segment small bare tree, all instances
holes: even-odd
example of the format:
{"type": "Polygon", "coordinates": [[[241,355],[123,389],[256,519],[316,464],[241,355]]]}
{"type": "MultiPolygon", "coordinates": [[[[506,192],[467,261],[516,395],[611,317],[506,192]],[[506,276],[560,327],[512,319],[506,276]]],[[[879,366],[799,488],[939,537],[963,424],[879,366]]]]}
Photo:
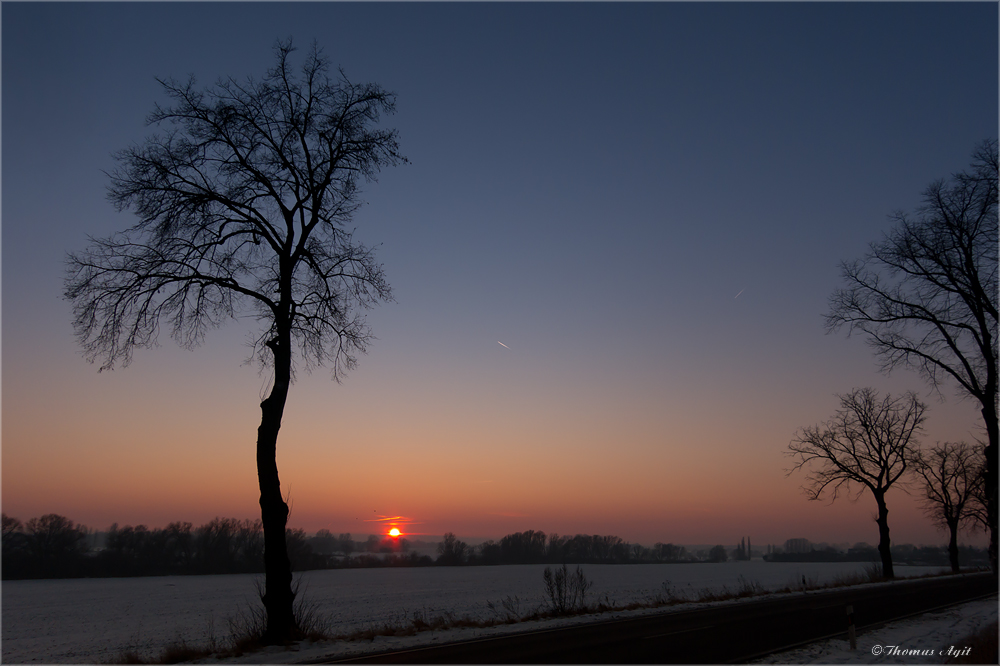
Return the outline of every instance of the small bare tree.
{"type": "Polygon", "coordinates": [[[925,407],[912,392],[895,399],[888,395],[881,399],[873,388],[859,388],[839,397],[842,406],[828,422],[798,430],[786,453],[797,461],[788,474],[810,465],[807,483],[803,487],[810,500],[818,500],[829,493],[833,502],[843,492],[855,501],[867,488],[874,497],[877,507],[876,519],[880,538],[878,549],[882,561],[883,575],[887,578],[894,578],[890,547],[890,540],[885,496],[890,487],[900,479],[907,469],[912,447],[916,445],[915,436],[924,420],[925,407]]]}
{"type": "Polygon", "coordinates": [[[291,66],[291,41],[276,45],[276,65],[261,79],[225,79],[205,91],[196,89],[194,82],[159,81],[174,106],[155,108],[148,122],[165,130],[115,155],[120,166],[110,175],[109,199],[121,210],[131,209],[139,219],[133,228],[106,239],[94,240],[87,252],[69,255],[65,294],[74,304],[74,329],[89,361],[102,360],[101,370],[130,363],[134,348],[155,345],[161,322],[169,322],[174,338],[185,347],[201,343],[207,328],[248,313],[261,324],[253,353],[274,372],[271,391],[261,404],[256,453],[264,537],[266,642],[282,642],[294,634],[292,579],[285,538],[288,508],[282,497],[275,457],[277,437],[293,373],[293,348],[306,364],[329,365],[337,379],[355,364],[356,352],[365,352],[371,334],[359,312],[392,296],[372,249],[356,243],[347,225],[359,205],[359,182],[374,179],[382,167],[402,162],[395,131],[374,128],[381,115],[394,111],[394,96],[375,84],[353,85],[343,73],[331,80],[326,62],[315,46],[298,72],[291,66]]]}
{"type": "Polygon", "coordinates": [[[998,448],[1000,441],[998,410],[998,141],[986,140],[976,149],[970,170],[932,184],[924,191],[924,203],[915,217],[901,212],[894,215],[896,226],[880,243],[873,243],[865,258],[841,265],[846,287],[833,293],[826,322],[829,332],[845,326],[849,332],[863,332],[886,371],[902,366],[917,370],[936,391],[948,381],[958,388],[959,394],[974,399],[980,408],[987,437],[984,489],[990,534],[990,557],[993,570],[997,572],[997,546],[998,448]]]}
{"type": "Polygon", "coordinates": [[[953,573],[959,571],[957,534],[961,527],[977,528],[976,513],[979,506],[977,500],[982,483],[982,448],[962,442],[954,443],[946,442],[937,444],[926,451],[920,449],[914,450],[911,461],[922,494],[925,512],[936,524],[949,531],[949,558],[953,573]]]}

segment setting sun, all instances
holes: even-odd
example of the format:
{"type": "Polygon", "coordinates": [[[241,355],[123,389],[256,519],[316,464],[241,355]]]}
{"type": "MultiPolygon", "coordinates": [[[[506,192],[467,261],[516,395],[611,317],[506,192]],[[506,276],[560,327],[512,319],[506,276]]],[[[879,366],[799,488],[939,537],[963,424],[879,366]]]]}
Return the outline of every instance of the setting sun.
{"type": "Polygon", "coordinates": [[[400,530],[397,528],[393,528],[389,530],[389,534],[390,536],[395,538],[400,536],[400,530]]]}

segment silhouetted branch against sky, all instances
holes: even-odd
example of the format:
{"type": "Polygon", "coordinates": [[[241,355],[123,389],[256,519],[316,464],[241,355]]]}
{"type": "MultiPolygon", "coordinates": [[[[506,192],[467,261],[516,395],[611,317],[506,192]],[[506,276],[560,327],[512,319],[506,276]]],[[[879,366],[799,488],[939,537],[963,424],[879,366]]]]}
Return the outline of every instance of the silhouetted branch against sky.
{"type": "Polygon", "coordinates": [[[981,444],[971,445],[965,442],[939,442],[927,450],[919,449],[913,452],[911,464],[915,478],[915,485],[922,498],[922,503],[928,516],[942,529],[948,529],[951,524],[965,526],[970,523],[975,527],[982,527],[974,522],[977,511],[986,509],[976,504],[982,482],[983,454],[981,444]]]}
{"type": "Polygon", "coordinates": [[[974,152],[971,170],[956,174],[951,181],[937,180],[925,190],[922,205],[915,216],[902,212],[893,214],[894,225],[881,242],[873,243],[866,258],[842,264],[843,276],[848,286],[833,293],[826,319],[827,330],[835,331],[843,326],[864,333],[886,371],[905,364],[918,369],[936,390],[945,376],[955,381],[962,392],[978,399],[996,398],[997,292],[998,288],[997,143],[995,139],[983,142],[974,152]]]}
{"type": "Polygon", "coordinates": [[[901,478],[908,466],[912,449],[917,445],[916,437],[925,419],[926,408],[912,392],[896,398],[888,394],[880,399],[877,392],[869,388],[860,388],[839,397],[841,406],[831,419],[819,425],[802,428],[789,445],[787,454],[796,462],[788,474],[807,467],[809,471],[803,489],[811,500],[818,500],[828,493],[834,501],[841,492],[851,492],[851,485],[856,484],[855,499],[867,489],[875,493],[884,492],[901,478]]]}
{"type": "MultiPolygon", "coordinates": [[[[372,334],[359,311],[391,297],[391,289],[371,248],[355,242],[347,225],[360,205],[358,179],[374,179],[381,168],[407,161],[400,153],[395,131],[369,126],[394,110],[394,96],[376,85],[351,83],[342,70],[337,81],[329,79],[327,63],[315,45],[298,73],[290,64],[291,42],[276,46],[277,65],[261,79],[225,79],[203,91],[194,82],[160,81],[173,106],[157,106],[148,123],[160,130],[143,143],[118,152],[107,197],[120,210],[133,212],[139,220],[131,229],[106,239],[95,239],[88,250],[70,255],[65,296],[74,302],[74,328],[89,360],[101,360],[103,370],[131,362],[134,348],[155,345],[161,321],[169,322],[172,336],[185,347],[199,345],[206,331],[249,308],[266,328],[259,340],[273,338],[278,321],[287,319],[303,360],[332,366],[335,378],[354,365],[356,351],[364,352],[372,334]]],[[[258,345],[264,363],[269,347],[258,345]]]]}

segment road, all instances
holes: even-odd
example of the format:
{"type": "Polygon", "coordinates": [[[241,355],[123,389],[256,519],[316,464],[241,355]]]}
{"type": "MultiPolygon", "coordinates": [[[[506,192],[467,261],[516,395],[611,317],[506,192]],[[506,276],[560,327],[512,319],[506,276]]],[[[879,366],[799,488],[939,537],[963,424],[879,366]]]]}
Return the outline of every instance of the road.
{"type": "Polygon", "coordinates": [[[903,617],[996,593],[998,588],[997,577],[988,573],[897,582],[890,585],[865,586],[748,601],[696,609],[527,632],[333,661],[327,663],[467,663],[737,663],[800,644],[846,634],[848,604],[854,608],[854,620],[859,630],[903,617]]]}

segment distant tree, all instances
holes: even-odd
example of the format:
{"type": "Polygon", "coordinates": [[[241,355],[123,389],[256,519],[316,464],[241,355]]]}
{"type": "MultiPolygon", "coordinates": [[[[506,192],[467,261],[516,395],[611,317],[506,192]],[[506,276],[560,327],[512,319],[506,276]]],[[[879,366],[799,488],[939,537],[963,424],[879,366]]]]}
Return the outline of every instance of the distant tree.
{"type": "Polygon", "coordinates": [[[501,558],[502,554],[501,549],[498,543],[492,540],[487,540],[475,548],[475,554],[478,562],[482,564],[491,565],[501,564],[501,558]]]}
{"type": "Polygon", "coordinates": [[[37,575],[43,577],[69,577],[82,575],[82,557],[87,548],[87,532],[83,525],[78,526],[66,517],[56,514],[48,514],[40,517],[30,519],[25,526],[27,548],[37,575]]]}
{"type": "Polygon", "coordinates": [[[20,520],[3,513],[2,516],[2,538],[6,539],[22,531],[22,525],[20,520]]]}
{"type": "Polygon", "coordinates": [[[723,545],[717,545],[709,550],[709,561],[715,563],[726,562],[728,558],[726,550],[723,545]]]}
{"type": "Polygon", "coordinates": [[[166,130],[116,155],[119,166],[111,175],[109,198],[120,210],[133,209],[139,222],[126,232],[93,242],[87,252],[69,255],[64,296],[73,302],[75,333],[89,360],[102,359],[101,370],[130,363],[135,348],[155,345],[161,322],[169,322],[175,339],[186,348],[199,344],[208,328],[249,313],[262,324],[252,350],[263,366],[274,369],[270,394],[262,401],[256,455],[265,546],[265,643],[281,643],[295,635],[291,570],[285,538],[288,508],[282,497],[276,463],[276,442],[293,374],[294,349],[305,364],[330,365],[336,380],[356,364],[355,353],[365,351],[372,335],[359,312],[391,297],[391,291],[372,249],[354,242],[348,223],[360,205],[359,183],[374,179],[382,168],[402,162],[395,131],[374,129],[381,115],[394,111],[394,96],[375,84],[352,84],[343,73],[334,81],[328,75],[328,65],[315,46],[298,74],[291,65],[291,41],[276,45],[276,64],[262,79],[224,80],[203,91],[193,82],[159,81],[174,106],[155,108],[148,121],[166,130]]]}
{"type": "Polygon", "coordinates": [[[264,540],[261,521],[216,518],[195,530],[194,540],[196,555],[195,560],[197,569],[202,573],[232,573],[236,572],[249,573],[259,571],[263,558],[264,540]]]}
{"type": "Polygon", "coordinates": [[[612,561],[621,563],[629,561],[630,548],[629,544],[619,537],[610,537],[608,546],[609,556],[612,561]]]}
{"type": "Polygon", "coordinates": [[[465,563],[470,553],[470,549],[466,543],[457,539],[453,533],[449,532],[444,535],[443,541],[438,544],[437,550],[438,554],[437,563],[444,565],[459,565],[465,563]]]}
{"type": "Polygon", "coordinates": [[[315,568],[315,561],[313,551],[306,537],[305,531],[300,528],[292,529],[290,528],[286,530],[286,542],[292,567],[294,571],[302,571],[315,568]]]}
{"type": "Polygon", "coordinates": [[[327,529],[320,529],[310,541],[311,546],[313,551],[324,556],[332,555],[337,549],[337,538],[327,529]]]}
{"type": "Polygon", "coordinates": [[[0,564],[2,564],[2,578],[7,579],[24,577],[27,572],[29,557],[27,539],[23,531],[23,526],[20,520],[3,513],[2,518],[2,555],[0,555],[0,564]]]}
{"type": "Polygon", "coordinates": [[[912,392],[894,400],[888,393],[881,401],[875,389],[861,388],[839,397],[841,406],[832,419],[822,424],[801,429],[789,445],[787,454],[797,461],[788,474],[808,466],[812,469],[803,488],[811,500],[818,500],[828,492],[832,495],[831,501],[835,501],[841,492],[851,493],[856,486],[852,500],[856,500],[866,489],[872,493],[877,505],[877,517],[880,539],[878,546],[885,578],[894,578],[885,494],[906,472],[913,449],[917,444],[915,436],[924,420],[925,407],[912,392]]]}
{"type": "Polygon", "coordinates": [[[355,550],[355,545],[350,533],[342,533],[338,535],[337,542],[337,550],[348,556],[355,550]]]}
{"type": "Polygon", "coordinates": [[[676,546],[670,543],[666,544],[660,543],[656,543],[653,547],[654,558],[659,561],[676,561],[684,559],[688,557],[685,547],[681,546],[676,546]]]}
{"type": "Polygon", "coordinates": [[[501,555],[503,563],[510,564],[540,563],[544,561],[546,550],[546,534],[540,531],[528,530],[528,531],[509,534],[503,537],[500,542],[501,555]]]}
{"type": "Polygon", "coordinates": [[[105,536],[105,546],[96,556],[96,565],[100,575],[123,576],[185,574],[194,572],[194,541],[191,522],[173,522],[165,528],[149,530],[144,525],[119,527],[117,523],[111,525],[105,536]]]}
{"type": "Polygon", "coordinates": [[[964,442],[943,442],[935,445],[928,450],[916,449],[913,454],[912,464],[923,499],[923,505],[926,513],[936,524],[949,532],[949,558],[952,571],[958,573],[959,567],[957,535],[961,527],[975,526],[976,493],[983,482],[982,473],[981,450],[964,442]]]}
{"type": "Polygon", "coordinates": [[[583,535],[577,534],[566,542],[564,549],[565,557],[567,561],[578,562],[583,562],[596,561],[594,542],[595,537],[588,535],[583,535]]]}
{"type": "Polygon", "coordinates": [[[101,555],[102,562],[107,566],[112,575],[122,576],[139,575],[146,573],[155,573],[144,570],[148,562],[143,562],[141,558],[150,551],[147,542],[148,531],[146,527],[141,525],[135,527],[129,526],[120,527],[115,522],[109,529],[105,539],[105,548],[101,555]]]}
{"type": "Polygon", "coordinates": [[[545,553],[545,560],[549,562],[562,562],[566,560],[566,549],[571,537],[561,536],[556,533],[549,533],[545,553]]]}
{"type": "Polygon", "coordinates": [[[163,537],[163,553],[171,569],[177,571],[185,571],[189,570],[193,555],[193,545],[192,522],[174,522],[169,524],[166,529],[162,531],[163,537]]]}
{"type": "Polygon", "coordinates": [[[993,570],[997,572],[998,420],[998,141],[988,139],[976,149],[970,171],[955,174],[950,182],[936,181],[924,191],[924,203],[915,217],[900,212],[894,215],[896,226],[880,243],[873,243],[863,260],[842,264],[842,275],[848,286],[833,293],[825,325],[831,332],[845,325],[849,332],[862,331],[887,372],[899,365],[917,369],[937,392],[945,380],[954,382],[961,394],[977,400],[988,437],[984,483],[990,534],[990,557],[993,570]]]}

